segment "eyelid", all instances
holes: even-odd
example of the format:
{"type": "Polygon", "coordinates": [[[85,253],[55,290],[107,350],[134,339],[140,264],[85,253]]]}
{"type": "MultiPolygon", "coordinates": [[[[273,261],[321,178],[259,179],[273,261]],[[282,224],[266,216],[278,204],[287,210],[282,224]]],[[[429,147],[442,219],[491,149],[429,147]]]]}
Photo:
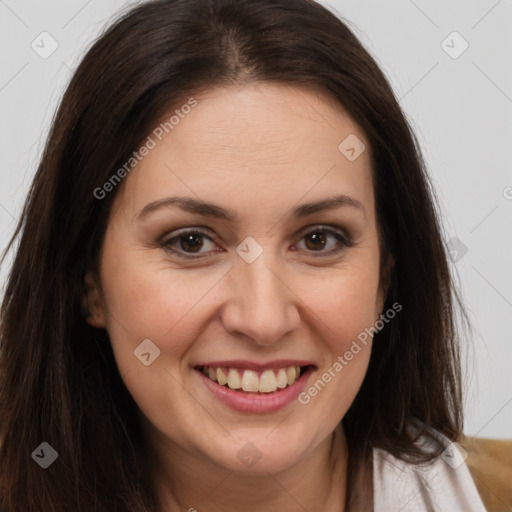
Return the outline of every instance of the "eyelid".
{"type": "Polygon", "coordinates": [[[342,236],[348,243],[352,242],[352,237],[349,232],[339,227],[334,226],[326,224],[320,224],[311,224],[302,228],[297,233],[295,236],[303,235],[316,231],[323,231],[336,234],[342,236]]]}

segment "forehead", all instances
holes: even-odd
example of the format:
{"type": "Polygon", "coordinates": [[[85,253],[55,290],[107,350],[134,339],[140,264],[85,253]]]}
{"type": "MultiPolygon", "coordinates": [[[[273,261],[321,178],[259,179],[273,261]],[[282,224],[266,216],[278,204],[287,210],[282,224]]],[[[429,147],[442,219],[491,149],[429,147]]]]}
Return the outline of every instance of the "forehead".
{"type": "Polygon", "coordinates": [[[365,205],[369,212],[373,211],[373,191],[369,147],[363,132],[340,105],[318,91],[295,86],[264,83],[218,88],[193,96],[196,103],[192,109],[176,106],[157,122],[149,136],[152,148],[126,178],[116,200],[117,206],[134,211],[143,207],[146,202],[170,195],[186,195],[239,207],[292,205],[302,199],[310,201],[339,193],[355,196],[365,205]],[[354,152],[345,151],[355,148],[357,158],[353,160],[354,152]]]}

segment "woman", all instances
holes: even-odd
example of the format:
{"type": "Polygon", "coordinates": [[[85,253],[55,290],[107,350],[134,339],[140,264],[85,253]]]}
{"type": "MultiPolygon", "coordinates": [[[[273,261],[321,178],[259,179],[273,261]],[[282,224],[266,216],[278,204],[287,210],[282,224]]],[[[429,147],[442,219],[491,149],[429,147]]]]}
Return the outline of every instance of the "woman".
{"type": "Polygon", "coordinates": [[[156,0],[144,3],[125,13],[88,51],[66,89],[13,241],[19,241],[2,308],[1,354],[0,507],[4,512],[41,510],[128,511],[295,511],[484,510],[456,442],[463,433],[458,335],[454,326],[454,306],[460,304],[450,276],[437,209],[416,141],[382,72],[347,27],[325,8],[311,1],[156,0]]]}

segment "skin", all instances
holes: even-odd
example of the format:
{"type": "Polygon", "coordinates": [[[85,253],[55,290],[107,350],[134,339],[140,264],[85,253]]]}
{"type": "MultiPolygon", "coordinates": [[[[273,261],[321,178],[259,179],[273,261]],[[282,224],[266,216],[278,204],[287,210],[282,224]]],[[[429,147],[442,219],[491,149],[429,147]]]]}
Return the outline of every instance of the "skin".
{"type": "MultiPolygon", "coordinates": [[[[234,411],[214,398],[193,367],[200,362],[239,358],[260,361],[288,358],[311,360],[318,368],[308,381],[306,390],[345,352],[364,329],[374,324],[382,311],[384,294],[379,279],[380,256],[369,148],[364,134],[339,105],[311,89],[263,83],[213,89],[195,97],[199,104],[134,168],[117,191],[100,257],[99,275],[86,274],[91,324],[108,330],[120,374],[139,408],[153,481],[163,510],[232,511],[265,511],[345,510],[348,447],[340,422],[357,394],[368,366],[372,339],[306,406],[297,401],[273,413],[250,414],[234,411]],[[136,217],[147,203],[169,196],[188,196],[235,210],[241,219],[234,223],[185,212],[176,207],[163,207],[140,220],[136,217]],[[195,240],[200,258],[187,260],[165,249],[161,239],[169,240],[179,228],[203,228],[209,235],[195,240]],[[295,206],[340,194],[348,195],[362,203],[364,211],[344,206],[295,220],[288,214],[295,206]],[[354,247],[345,247],[325,231],[327,246],[323,249],[310,236],[321,224],[350,235],[354,247]],[[143,339],[150,339],[162,351],[150,366],[144,366],[132,353],[143,339]],[[366,150],[354,161],[349,161],[337,147],[351,133],[366,143],[366,150]],[[250,265],[235,250],[250,235],[264,250],[250,265]],[[252,467],[245,467],[236,453],[250,441],[262,456],[252,467]],[[335,254],[324,254],[338,246],[341,250],[335,254]]],[[[198,256],[181,238],[171,244],[184,255],[198,256]]]]}

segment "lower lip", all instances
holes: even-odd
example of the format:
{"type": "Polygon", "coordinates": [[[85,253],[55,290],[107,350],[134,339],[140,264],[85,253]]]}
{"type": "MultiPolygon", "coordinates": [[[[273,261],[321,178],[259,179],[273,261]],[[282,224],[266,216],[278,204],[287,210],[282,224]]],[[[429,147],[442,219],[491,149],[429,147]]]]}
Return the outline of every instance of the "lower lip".
{"type": "Polygon", "coordinates": [[[304,388],[307,381],[314,368],[310,367],[292,385],[276,391],[272,393],[259,393],[238,391],[232,390],[226,386],[222,386],[205,375],[199,370],[195,370],[202,379],[206,386],[218,400],[235,410],[246,413],[266,413],[275,411],[285,407],[295,401],[304,388]]]}

